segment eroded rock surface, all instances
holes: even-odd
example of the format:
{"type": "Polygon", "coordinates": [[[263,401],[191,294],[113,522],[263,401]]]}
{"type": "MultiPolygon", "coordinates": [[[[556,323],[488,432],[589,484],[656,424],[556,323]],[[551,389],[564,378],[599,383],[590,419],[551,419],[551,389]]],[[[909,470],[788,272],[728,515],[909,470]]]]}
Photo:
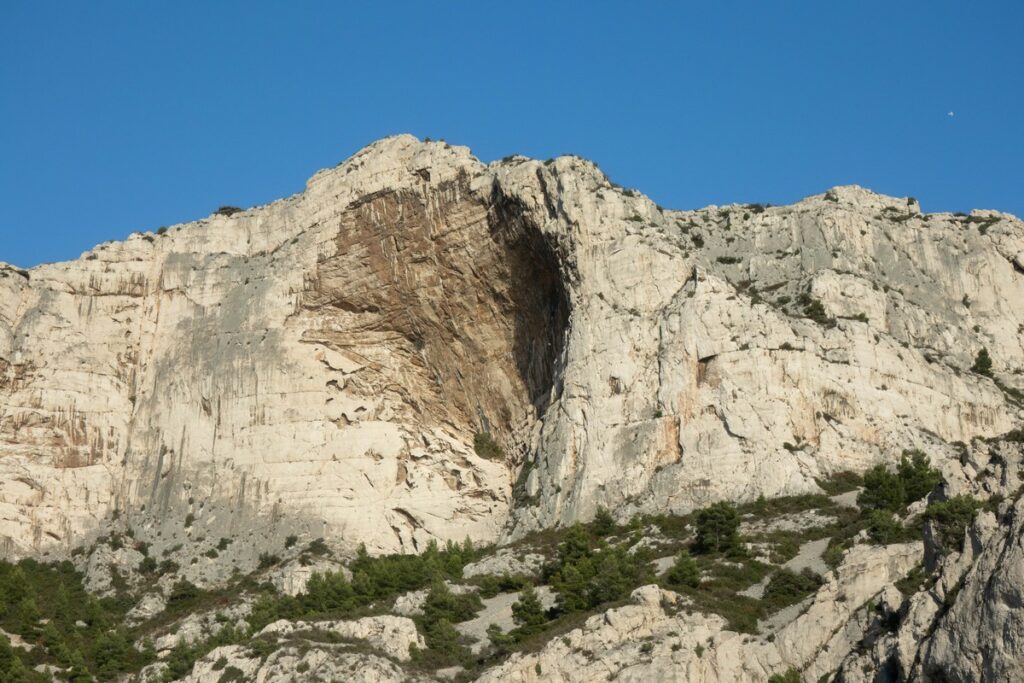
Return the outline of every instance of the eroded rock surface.
{"type": "MultiPolygon", "coordinates": [[[[314,573],[339,570],[360,543],[372,554],[422,551],[432,541],[502,542],[593,516],[603,506],[624,522],[636,513],[684,513],[717,501],[820,492],[817,480],[895,460],[905,448],[924,448],[946,479],[940,496],[969,495],[988,502],[956,551],[937,542],[853,547],[835,572],[822,564],[827,538],[809,541],[789,568],[813,567],[827,576],[815,596],[770,616],[756,636],[729,632],[722,617],[693,611],[683,597],[650,585],[530,654],[518,653],[483,673],[483,680],[761,680],[793,668],[808,682],[834,675],[840,680],[1020,679],[1024,628],[1020,434],[1024,383],[1024,222],[1002,213],[924,214],[916,201],[843,186],[788,206],[738,205],[672,212],[610,182],[594,164],[572,156],[542,162],[516,157],[484,165],[466,149],[400,136],[380,141],[311,179],[302,193],[274,203],[100,245],[74,261],[22,270],[0,263],[0,535],[3,557],[73,555],[94,594],[137,591],[132,624],[162,613],[179,580],[210,588],[249,573],[288,595],[300,595],[314,573]],[[479,432],[489,432],[504,452],[473,448],[479,432]],[[994,361],[991,375],[971,370],[983,347],[994,361]],[[922,581],[904,598],[894,584],[909,575],[922,581]]],[[[200,657],[187,680],[417,680],[413,650],[425,645],[412,619],[378,614],[358,620],[274,622],[258,637],[275,641],[269,652],[224,645],[200,657]]],[[[246,629],[251,597],[224,611],[185,615],[157,634],[153,646],[165,661],[173,648],[207,640],[226,624],[246,629]]],[[[539,576],[546,558],[542,545],[500,549],[467,566],[458,593],[503,575],[539,576]]],[[[484,653],[489,622],[509,630],[514,593],[502,593],[458,628],[484,653]]],[[[745,523],[741,533],[769,534],[830,525],[835,509],[745,523]]],[[[400,595],[389,611],[419,617],[425,590],[400,595]]],[[[161,678],[163,663],[148,667],[139,680],[161,678]]],[[[660,548],[654,534],[632,547],[660,548]]],[[[655,564],[662,571],[675,560],[666,553],[655,564]]],[[[853,506],[855,491],[836,498],[853,506]]]]}
{"type": "Polygon", "coordinates": [[[869,620],[859,617],[865,604],[911,570],[920,557],[920,543],[874,548],[859,546],[849,552],[844,562],[801,613],[796,615],[768,636],[750,636],[729,631],[721,617],[689,611],[685,598],[651,585],[640,588],[633,592],[632,604],[589,618],[583,627],[551,641],[539,654],[514,654],[507,662],[479,677],[480,682],[587,681],[600,680],[705,682],[766,681],[771,674],[784,672],[791,667],[804,671],[804,680],[813,681],[835,669],[863,636],[869,620]]]}
{"type": "Polygon", "coordinates": [[[1021,387],[1024,225],[1012,216],[982,210],[967,216],[922,213],[916,202],[845,186],[785,207],[738,205],[682,212],[664,210],[637,193],[612,185],[595,165],[571,156],[542,163],[518,157],[484,166],[464,148],[399,136],[381,141],[310,180],[304,192],[272,204],[101,245],[72,262],[0,270],[0,527],[10,556],[75,546],[114,511],[152,537],[191,514],[191,537],[257,533],[251,547],[276,547],[292,531],[376,551],[415,551],[432,539],[495,539],[512,516],[514,533],[591,516],[599,504],[618,512],[686,510],[723,498],[737,500],[814,490],[814,478],[842,469],[860,470],[909,446],[990,436],[1013,428],[1021,411],[995,381],[968,371],[979,348],[988,348],[1003,388],[1021,387]],[[477,431],[491,431],[506,448],[505,461],[482,459],[470,445],[477,431]]]}
{"type": "Polygon", "coordinates": [[[951,681],[1002,680],[1024,680],[1024,580],[1024,497],[1007,514],[1005,525],[996,525],[994,518],[989,525],[988,539],[956,589],[954,603],[938,622],[934,633],[925,645],[921,670],[926,677],[936,678],[940,675],[951,681]]]}

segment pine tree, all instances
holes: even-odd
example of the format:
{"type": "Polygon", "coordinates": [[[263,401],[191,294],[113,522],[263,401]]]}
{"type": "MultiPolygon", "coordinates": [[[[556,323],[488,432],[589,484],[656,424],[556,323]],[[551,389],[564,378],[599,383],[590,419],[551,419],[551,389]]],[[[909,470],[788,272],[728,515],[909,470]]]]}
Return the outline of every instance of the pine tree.
{"type": "Polygon", "coordinates": [[[562,543],[559,547],[559,562],[564,565],[591,555],[591,551],[592,541],[586,529],[581,524],[577,523],[569,528],[562,543]]]}
{"type": "Polygon", "coordinates": [[[695,561],[686,550],[682,550],[676,559],[675,563],[669,570],[666,575],[666,579],[670,588],[696,587],[700,585],[701,579],[700,569],[695,561]]]}
{"type": "Polygon", "coordinates": [[[86,666],[83,658],[80,652],[76,650],[71,655],[71,663],[70,670],[67,675],[67,679],[69,683],[94,683],[94,678],[89,672],[86,666]]]}
{"type": "Polygon", "coordinates": [[[712,505],[699,512],[697,520],[697,529],[696,548],[704,552],[725,552],[739,545],[738,529],[739,525],[739,517],[735,508],[730,503],[723,501],[712,505]]]}
{"type": "Polygon", "coordinates": [[[43,628],[42,635],[42,640],[44,645],[48,651],[58,662],[61,666],[68,667],[72,665],[71,654],[66,645],[64,637],[57,629],[52,621],[43,628]]]}
{"type": "Polygon", "coordinates": [[[624,547],[618,546],[605,549],[594,557],[594,572],[588,593],[589,607],[616,600],[626,594],[631,587],[632,559],[624,547]]]}
{"type": "Polygon", "coordinates": [[[22,598],[15,608],[14,615],[16,624],[16,631],[27,638],[32,639],[39,633],[38,624],[41,617],[36,601],[31,595],[22,598]]]}
{"type": "Polygon", "coordinates": [[[880,545],[885,545],[899,542],[904,536],[904,529],[890,510],[872,510],[868,516],[867,532],[872,541],[880,545]]]}
{"type": "Polygon", "coordinates": [[[991,377],[992,373],[992,361],[987,348],[983,347],[977,354],[974,364],[971,369],[974,372],[981,375],[991,377]]]}
{"type": "Polygon", "coordinates": [[[588,593],[589,581],[593,574],[593,566],[589,559],[585,558],[575,563],[569,564],[561,568],[554,582],[554,586],[558,593],[558,607],[560,612],[567,613],[589,609],[590,601],[588,593]]]}
{"type": "Polygon", "coordinates": [[[532,586],[528,586],[521,593],[516,603],[512,605],[513,620],[517,626],[516,633],[517,637],[529,636],[542,630],[547,620],[543,606],[536,592],[532,586]]]}
{"type": "Polygon", "coordinates": [[[591,527],[595,535],[599,537],[604,537],[614,532],[617,526],[615,519],[604,507],[599,507],[593,521],[591,527]]]}
{"type": "Polygon", "coordinates": [[[879,464],[867,471],[864,475],[864,488],[857,498],[858,505],[864,510],[887,510],[893,512],[900,511],[905,504],[906,496],[903,481],[895,474],[891,472],[883,465],[879,464]]]}
{"type": "Polygon", "coordinates": [[[487,627],[486,632],[489,640],[497,655],[504,655],[509,653],[515,643],[516,639],[513,635],[502,632],[502,628],[493,622],[487,627]]]}
{"type": "Polygon", "coordinates": [[[941,472],[931,467],[928,457],[921,451],[917,449],[903,452],[900,463],[897,467],[897,475],[903,483],[905,494],[905,503],[909,504],[925,497],[943,480],[941,472]]]}

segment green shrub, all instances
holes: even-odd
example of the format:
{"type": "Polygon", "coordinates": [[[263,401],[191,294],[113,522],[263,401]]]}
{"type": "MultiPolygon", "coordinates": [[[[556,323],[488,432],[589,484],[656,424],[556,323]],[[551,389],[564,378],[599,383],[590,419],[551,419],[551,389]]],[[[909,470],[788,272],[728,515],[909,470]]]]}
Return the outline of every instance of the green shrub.
{"type": "Polygon", "coordinates": [[[971,370],[976,373],[984,376],[991,377],[992,375],[992,361],[987,348],[983,347],[978,353],[971,370]]]}
{"type": "Polygon", "coordinates": [[[12,647],[8,638],[0,633],[0,680],[12,683],[42,683],[47,680],[46,676],[34,671],[24,664],[21,659],[12,647]]]}
{"type": "Polygon", "coordinates": [[[896,474],[889,471],[884,465],[878,464],[864,474],[864,489],[859,495],[857,501],[859,507],[863,510],[886,510],[894,512],[901,510],[904,506],[906,496],[903,484],[896,474]]]}
{"type": "Polygon", "coordinates": [[[226,205],[220,207],[215,211],[215,215],[230,216],[243,211],[241,208],[233,206],[226,205]]]}
{"type": "Polygon", "coordinates": [[[617,526],[615,519],[604,507],[599,507],[594,519],[591,523],[591,528],[594,534],[600,537],[608,536],[616,530],[617,526]]]}
{"type": "Polygon", "coordinates": [[[831,539],[822,557],[823,560],[829,567],[834,568],[838,567],[841,562],[846,549],[843,543],[836,540],[837,539],[831,539]]]}
{"type": "Polygon", "coordinates": [[[927,578],[922,565],[918,564],[904,577],[893,584],[906,598],[922,590],[927,578]]]}
{"type": "Polygon", "coordinates": [[[500,445],[496,442],[490,434],[486,432],[477,432],[474,436],[474,450],[478,456],[491,460],[500,460],[504,458],[504,452],[500,445]]]}
{"type": "Polygon", "coordinates": [[[864,511],[879,510],[887,510],[900,513],[908,504],[923,498],[942,482],[941,473],[930,466],[927,456],[919,450],[908,450],[903,453],[895,472],[891,472],[884,465],[878,464],[864,474],[864,489],[858,497],[858,504],[864,511]]]}
{"type": "Polygon", "coordinates": [[[490,598],[502,593],[513,592],[522,590],[528,586],[532,585],[531,580],[523,575],[515,575],[503,574],[498,576],[487,574],[475,578],[470,580],[478,587],[478,594],[483,598],[490,598]]]}
{"type": "Polygon", "coordinates": [[[488,639],[495,651],[495,655],[502,656],[507,655],[513,648],[517,641],[514,635],[504,633],[499,625],[492,623],[487,627],[486,631],[488,639]]]}
{"type": "Polygon", "coordinates": [[[800,542],[797,538],[788,535],[780,538],[774,543],[770,553],[771,561],[776,564],[782,564],[794,558],[799,552],[800,542]]]}
{"type": "Polygon", "coordinates": [[[289,535],[285,541],[285,548],[291,548],[297,543],[298,539],[297,535],[289,535]]]}
{"type": "Polygon", "coordinates": [[[452,624],[445,619],[432,623],[421,623],[427,648],[423,651],[414,645],[409,649],[413,662],[419,666],[428,669],[437,669],[445,667],[461,665],[469,661],[470,653],[462,642],[462,637],[452,624]]]}
{"type": "Polygon", "coordinates": [[[249,655],[255,658],[264,660],[272,654],[277,648],[276,639],[271,639],[265,636],[252,639],[248,644],[249,655]]]}
{"type": "Polygon", "coordinates": [[[246,680],[244,672],[234,665],[226,667],[216,683],[229,683],[242,682],[246,680]]]}
{"type": "Polygon", "coordinates": [[[802,295],[800,300],[804,307],[804,316],[817,323],[826,327],[832,327],[836,324],[835,319],[829,316],[820,300],[814,299],[806,295],[802,295]]]}
{"type": "Polygon", "coordinates": [[[266,569],[280,563],[280,558],[275,555],[267,553],[260,553],[258,560],[258,569],[266,569]]]}
{"type": "Polygon", "coordinates": [[[649,554],[642,550],[630,554],[623,546],[609,546],[605,541],[595,538],[581,524],[576,524],[568,529],[558,549],[558,557],[544,567],[544,576],[558,593],[557,609],[563,614],[589,610],[601,604],[623,598],[631,589],[650,581],[653,576],[649,554]]]}
{"type": "Polygon", "coordinates": [[[822,577],[806,568],[799,574],[785,568],[781,568],[774,573],[765,589],[762,601],[771,609],[779,609],[798,602],[816,591],[823,583],[822,577]]]}
{"type": "Polygon", "coordinates": [[[474,591],[455,595],[441,578],[436,578],[433,583],[422,608],[424,621],[428,623],[435,623],[443,619],[453,624],[471,619],[483,606],[479,597],[474,591]]]}
{"type": "Polygon", "coordinates": [[[32,671],[30,666],[44,664],[57,666],[67,671],[63,679],[85,681],[94,679],[109,680],[138,669],[152,659],[153,652],[138,652],[131,644],[133,639],[123,625],[125,613],[131,602],[119,597],[98,599],[85,591],[81,575],[70,562],[44,563],[26,559],[14,564],[0,560],[0,626],[5,632],[21,636],[35,645],[31,653],[23,656],[10,647],[6,637],[0,637],[0,681],[40,681],[49,679],[32,671]]]}
{"type": "Polygon", "coordinates": [[[695,588],[700,585],[701,579],[701,572],[696,562],[689,554],[686,550],[682,550],[677,557],[674,564],[667,572],[665,576],[667,587],[675,589],[679,589],[685,586],[695,588]]]}
{"type": "Polygon", "coordinates": [[[329,572],[325,573],[314,573],[310,578],[303,594],[298,597],[306,611],[316,613],[352,611],[364,602],[358,599],[351,584],[343,572],[329,572]]]}
{"type": "MultiPolygon", "coordinates": [[[[341,572],[316,573],[310,578],[305,591],[292,601],[284,598],[269,597],[257,603],[253,610],[259,615],[250,620],[264,625],[278,618],[300,618],[326,614],[339,616],[352,615],[375,603],[390,600],[402,593],[432,586],[432,597],[428,596],[433,611],[441,611],[450,622],[460,620],[459,615],[479,609],[479,597],[474,594],[449,598],[454,602],[445,607],[447,587],[441,588],[444,579],[458,579],[465,564],[477,558],[478,553],[469,542],[460,546],[450,542],[443,551],[432,541],[421,555],[394,555],[370,557],[363,545],[359,549],[356,557],[349,565],[352,575],[351,581],[341,572]],[[444,610],[457,609],[455,613],[444,610]]],[[[439,617],[435,616],[430,621],[437,621],[439,617]]]]}
{"type": "Polygon", "coordinates": [[[321,556],[329,554],[329,548],[323,538],[316,538],[307,547],[308,552],[314,555],[321,556]]]}
{"type": "Polygon", "coordinates": [[[895,518],[893,512],[886,510],[873,510],[868,515],[867,531],[870,538],[874,543],[881,545],[896,543],[906,540],[906,533],[901,523],[895,518]]]}
{"type": "Polygon", "coordinates": [[[938,485],[942,482],[942,475],[938,470],[931,467],[928,458],[922,451],[916,449],[904,451],[897,469],[897,475],[903,483],[905,494],[905,502],[909,504],[925,497],[938,485]]]}
{"type": "Polygon", "coordinates": [[[182,611],[188,606],[192,604],[200,594],[200,589],[189,581],[181,579],[173,586],[167,601],[167,610],[182,611]]]}
{"type": "Polygon", "coordinates": [[[544,609],[536,592],[533,587],[530,586],[523,590],[518,599],[512,606],[513,620],[517,627],[513,633],[517,639],[535,634],[543,630],[548,620],[544,609]]]}
{"type": "Polygon", "coordinates": [[[945,501],[930,504],[924,513],[923,517],[931,526],[937,538],[944,547],[963,551],[964,531],[973,519],[976,512],[981,506],[980,502],[969,496],[957,496],[945,501]]]}
{"type": "MultiPolygon", "coordinates": [[[[768,683],[801,683],[801,679],[800,672],[794,668],[789,668],[786,672],[779,674],[774,674],[769,677],[768,683]]],[[[837,199],[832,201],[838,201],[837,199]]]]}
{"type": "Polygon", "coordinates": [[[697,517],[697,533],[695,549],[701,552],[726,552],[739,546],[739,538],[738,533],[739,517],[734,505],[723,501],[712,505],[700,511],[697,517]]]}

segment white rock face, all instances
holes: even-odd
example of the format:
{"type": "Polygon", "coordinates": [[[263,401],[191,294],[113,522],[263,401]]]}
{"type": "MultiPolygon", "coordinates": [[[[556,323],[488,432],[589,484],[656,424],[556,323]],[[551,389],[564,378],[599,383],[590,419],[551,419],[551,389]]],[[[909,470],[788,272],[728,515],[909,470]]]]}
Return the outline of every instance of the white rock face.
{"type": "Polygon", "coordinates": [[[357,620],[347,621],[292,622],[287,620],[280,620],[266,626],[258,635],[271,635],[282,637],[297,632],[313,629],[330,631],[343,638],[364,640],[373,648],[397,660],[406,661],[410,658],[410,647],[415,646],[421,649],[425,648],[425,642],[418,632],[414,623],[406,617],[384,615],[362,618],[357,620]]]}
{"type": "Polygon", "coordinates": [[[1024,498],[1020,498],[1013,508],[1005,526],[998,527],[992,519],[990,538],[966,573],[962,588],[956,594],[952,607],[940,620],[934,634],[925,645],[922,669],[923,676],[935,678],[943,674],[948,681],[1024,680],[1024,536],[1024,498]]]}
{"type": "MultiPolygon", "coordinates": [[[[206,640],[228,627],[233,627],[243,632],[249,626],[245,618],[251,613],[251,600],[246,600],[218,611],[191,613],[173,624],[166,632],[153,639],[154,648],[158,653],[165,654],[179,644],[190,645],[206,640]]],[[[135,645],[141,649],[144,644],[139,642],[135,645]]]]}
{"type": "Polygon", "coordinates": [[[465,183],[484,169],[464,148],[427,145],[405,136],[379,142],[335,169],[317,174],[300,195],[229,217],[220,216],[98,247],[77,261],[36,267],[24,275],[8,267],[0,269],[0,515],[9,555],[80,542],[114,508],[128,518],[196,515],[195,528],[208,535],[236,536],[239,529],[257,526],[280,540],[292,530],[364,543],[373,551],[412,551],[431,538],[494,538],[507,516],[510,484],[507,465],[478,458],[467,444],[483,420],[504,433],[525,414],[527,390],[510,358],[514,332],[507,310],[520,295],[510,291],[506,253],[489,238],[488,207],[465,183]]]}
{"type": "Polygon", "coordinates": [[[1020,412],[993,382],[964,371],[982,346],[1002,357],[996,375],[1019,387],[1024,350],[1022,339],[1024,278],[1010,260],[1024,240],[1024,226],[1012,217],[985,213],[996,220],[983,234],[963,219],[947,215],[920,216],[915,205],[850,186],[790,206],[764,209],[736,206],[681,213],[661,211],[644,198],[616,192],[586,162],[561,158],[549,166],[521,164],[498,172],[503,186],[529,208],[567,254],[572,314],[560,393],[537,428],[525,493],[537,505],[517,510],[517,520],[527,528],[591,515],[597,505],[631,511],[686,510],[721,498],[744,499],[813,490],[812,478],[842,469],[861,470],[908,447],[1004,432],[1019,422],[1020,412]],[[536,189],[535,173],[544,176],[554,198],[536,189]],[[813,311],[817,300],[823,325],[801,315],[813,311]],[[868,320],[838,319],[832,327],[828,317],[862,315],[868,320]]]}
{"type": "Polygon", "coordinates": [[[344,647],[323,644],[303,647],[284,647],[274,652],[265,660],[252,656],[244,646],[228,646],[216,648],[196,663],[191,674],[180,680],[184,683],[207,683],[220,680],[227,672],[238,677],[234,679],[262,683],[289,683],[331,681],[343,681],[355,683],[400,683],[423,680],[417,676],[405,673],[398,665],[381,656],[347,651],[344,647]]]}
{"type": "Polygon", "coordinates": [[[147,620],[157,615],[165,609],[167,605],[167,600],[161,593],[157,592],[146,593],[132,608],[127,614],[127,619],[130,625],[134,625],[147,620]]]}
{"type": "Polygon", "coordinates": [[[522,554],[506,548],[500,550],[493,555],[476,562],[466,565],[463,569],[463,577],[468,578],[489,574],[498,576],[503,575],[537,576],[545,560],[543,555],[529,552],[522,554]]]}
{"type": "Polygon", "coordinates": [[[268,578],[271,584],[282,594],[293,596],[297,595],[305,591],[307,585],[314,574],[325,574],[341,572],[347,580],[352,580],[351,572],[339,562],[329,559],[319,558],[305,564],[295,561],[289,562],[271,571],[268,578]]]}
{"type": "MultiPolygon", "coordinates": [[[[397,596],[391,607],[391,611],[402,616],[414,616],[423,614],[423,607],[431,589],[423,589],[421,590],[411,591],[397,596]]],[[[454,594],[459,595],[474,592],[474,589],[470,587],[451,583],[446,581],[447,588],[454,594]]]]}
{"type": "MultiPolygon", "coordinates": [[[[152,536],[174,527],[188,539],[253,536],[223,553],[279,551],[286,536],[322,537],[345,550],[363,542],[374,553],[418,550],[431,540],[492,540],[592,516],[599,504],[624,517],[639,511],[686,511],[719,499],[742,500],[816,490],[813,478],[898,457],[900,449],[1000,434],[1020,424],[1020,409],[993,380],[968,371],[979,349],[988,348],[1002,386],[1021,388],[1024,363],[1024,224],[1012,216],[985,211],[966,217],[922,214],[916,203],[845,186],[787,207],[729,206],[685,212],[664,211],[639,194],[613,186],[594,164],[569,156],[544,163],[517,158],[484,166],[465,149],[399,136],[381,141],[310,180],[304,192],[272,204],[101,245],[76,260],[23,271],[0,265],[0,534],[8,557],[72,548],[98,531],[110,514],[152,536]],[[504,461],[478,458],[471,445],[476,431],[491,431],[507,450],[504,461]]],[[[231,567],[197,564],[195,579],[213,583],[231,567]]]]}

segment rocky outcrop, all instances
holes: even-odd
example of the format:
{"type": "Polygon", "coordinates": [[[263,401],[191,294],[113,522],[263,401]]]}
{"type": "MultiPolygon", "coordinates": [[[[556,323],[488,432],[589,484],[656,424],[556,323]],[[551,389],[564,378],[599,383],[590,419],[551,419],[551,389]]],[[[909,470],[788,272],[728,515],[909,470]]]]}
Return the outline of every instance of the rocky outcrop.
{"type": "MultiPolygon", "coordinates": [[[[221,610],[191,613],[175,623],[162,634],[153,639],[153,646],[156,652],[164,654],[179,645],[192,645],[208,639],[226,628],[246,629],[248,625],[246,619],[252,611],[252,600],[244,600],[221,610]]],[[[139,650],[144,647],[145,643],[136,643],[139,650]]]]}
{"type": "Polygon", "coordinates": [[[839,666],[837,680],[843,683],[883,680],[929,681],[934,680],[1014,680],[1020,677],[1021,641],[1014,631],[1020,619],[1020,604],[1014,596],[1020,559],[1013,549],[1020,546],[1022,506],[1020,476],[1024,455],[1024,446],[1016,435],[1011,439],[977,440],[961,447],[960,465],[947,467],[944,485],[931,497],[969,496],[987,503],[964,531],[961,545],[941,541],[930,523],[925,526],[925,549],[921,571],[904,588],[910,595],[886,602],[877,626],[839,666]]]}
{"type": "Polygon", "coordinates": [[[544,556],[537,553],[527,552],[523,553],[510,549],[499,549],[496,553],[464,567],[463,576],[467,578],[489,574],[494,575],[506,575],[537,576],[544,562],[544,556]]]}
{"type": "Polygon", "coordinates": [[[320,644],[301,648],[292,646],[277,650],[265,659],[255,655],[242,646],[228,646],[217,648],[198,662],[190,675],[182,679],[183,683],[206,683],[210,681],[229,680],[254,681],[258,683],[288,683],[330,681],[350,681],[354,683],[399,683],[414,682],[422,679],[406,672],[392,661],[378,655],[353,651],[342,646],[320,644]]]}
{"type": "Polygon", "coordinates": [[[871,619],[865,618],[865,603],[879,595],[913,568],[920,558],[920,543],[874,548],[859,546],[848,552],[843,564],[800,613],[794,615],[772,632],[757,636],[729,632],[723,618],[689,610],[685,598],[651,585],[633,591],[632,604],[589,618],[582,627],[552,641],[537,654],[514,654],[508,661],[480,676],[480,683],[602,680],[686,682],[767,681],[770,675],[794,668],[803,671],[804,680],[813,681],[833,670],[861,639],[871,619]]]}
{"type": "Polygon", "coordinates": [[[285,620],[280,620],[270,624],[260,631],[259,636],[270,635],[278,639],[299,632],[311,630],[328,631],[343,639],[355,639],[365,641],[373,648],[394,659],[401,661],[409,661],[411,648],[425,649],[424,639],[419,634],[414,623],[408,618],[388,615],[368,617],[351,621],[292,622],[285,620]]]}
{"type": "Polygon", "coordinates": [[[935,631],[924,645],[920,672],[925,679],[955,681],[1024,680],[1024,570],[1024,498],[1020,498],[1008,513],[1003,525],[990,524],[990,538],[960,581],[947,589],[952,604],[938,622],[935,631]]]}
{"type": "Polygon", "coordinates": [[[917,445],[956,457],[948,443],[1003,433],[1020,424],[1024,274],[1024,223],[1003,213],[923,214],[916,202],[844,186],[786,207],[738,205],[682,212],[664,210],[634,191],[614,186],[594,164],[571,156],[543,162],[516,157],[485,166],[463,148],[401,136],[380,141],[311,179],[302,193],[271,204],[102,245],[74,261],[21,270],[0,266],[0,530],[8,556],[67,550],[100,531],[114,515],[157,553],[210,546],[219,538],[246,539],[194,566],[195,581],[216,582],[233,570],[228,558],[251,570],[261,553],[278,553],[289,536],[378,552],[421,550],[430,540],[491,540],[590,517],[601,504],[624,518],[635,512],[686,511],[713,501],[816,491],[815,478],[840,470],[860,470],[917,445]],[[488,460],[473,452],[473,434],[490,431],[505,448],[505,457],[488,460]],[[984,346],[993,358],[994,379],[970,372],[975,355],[984,346]]]}

